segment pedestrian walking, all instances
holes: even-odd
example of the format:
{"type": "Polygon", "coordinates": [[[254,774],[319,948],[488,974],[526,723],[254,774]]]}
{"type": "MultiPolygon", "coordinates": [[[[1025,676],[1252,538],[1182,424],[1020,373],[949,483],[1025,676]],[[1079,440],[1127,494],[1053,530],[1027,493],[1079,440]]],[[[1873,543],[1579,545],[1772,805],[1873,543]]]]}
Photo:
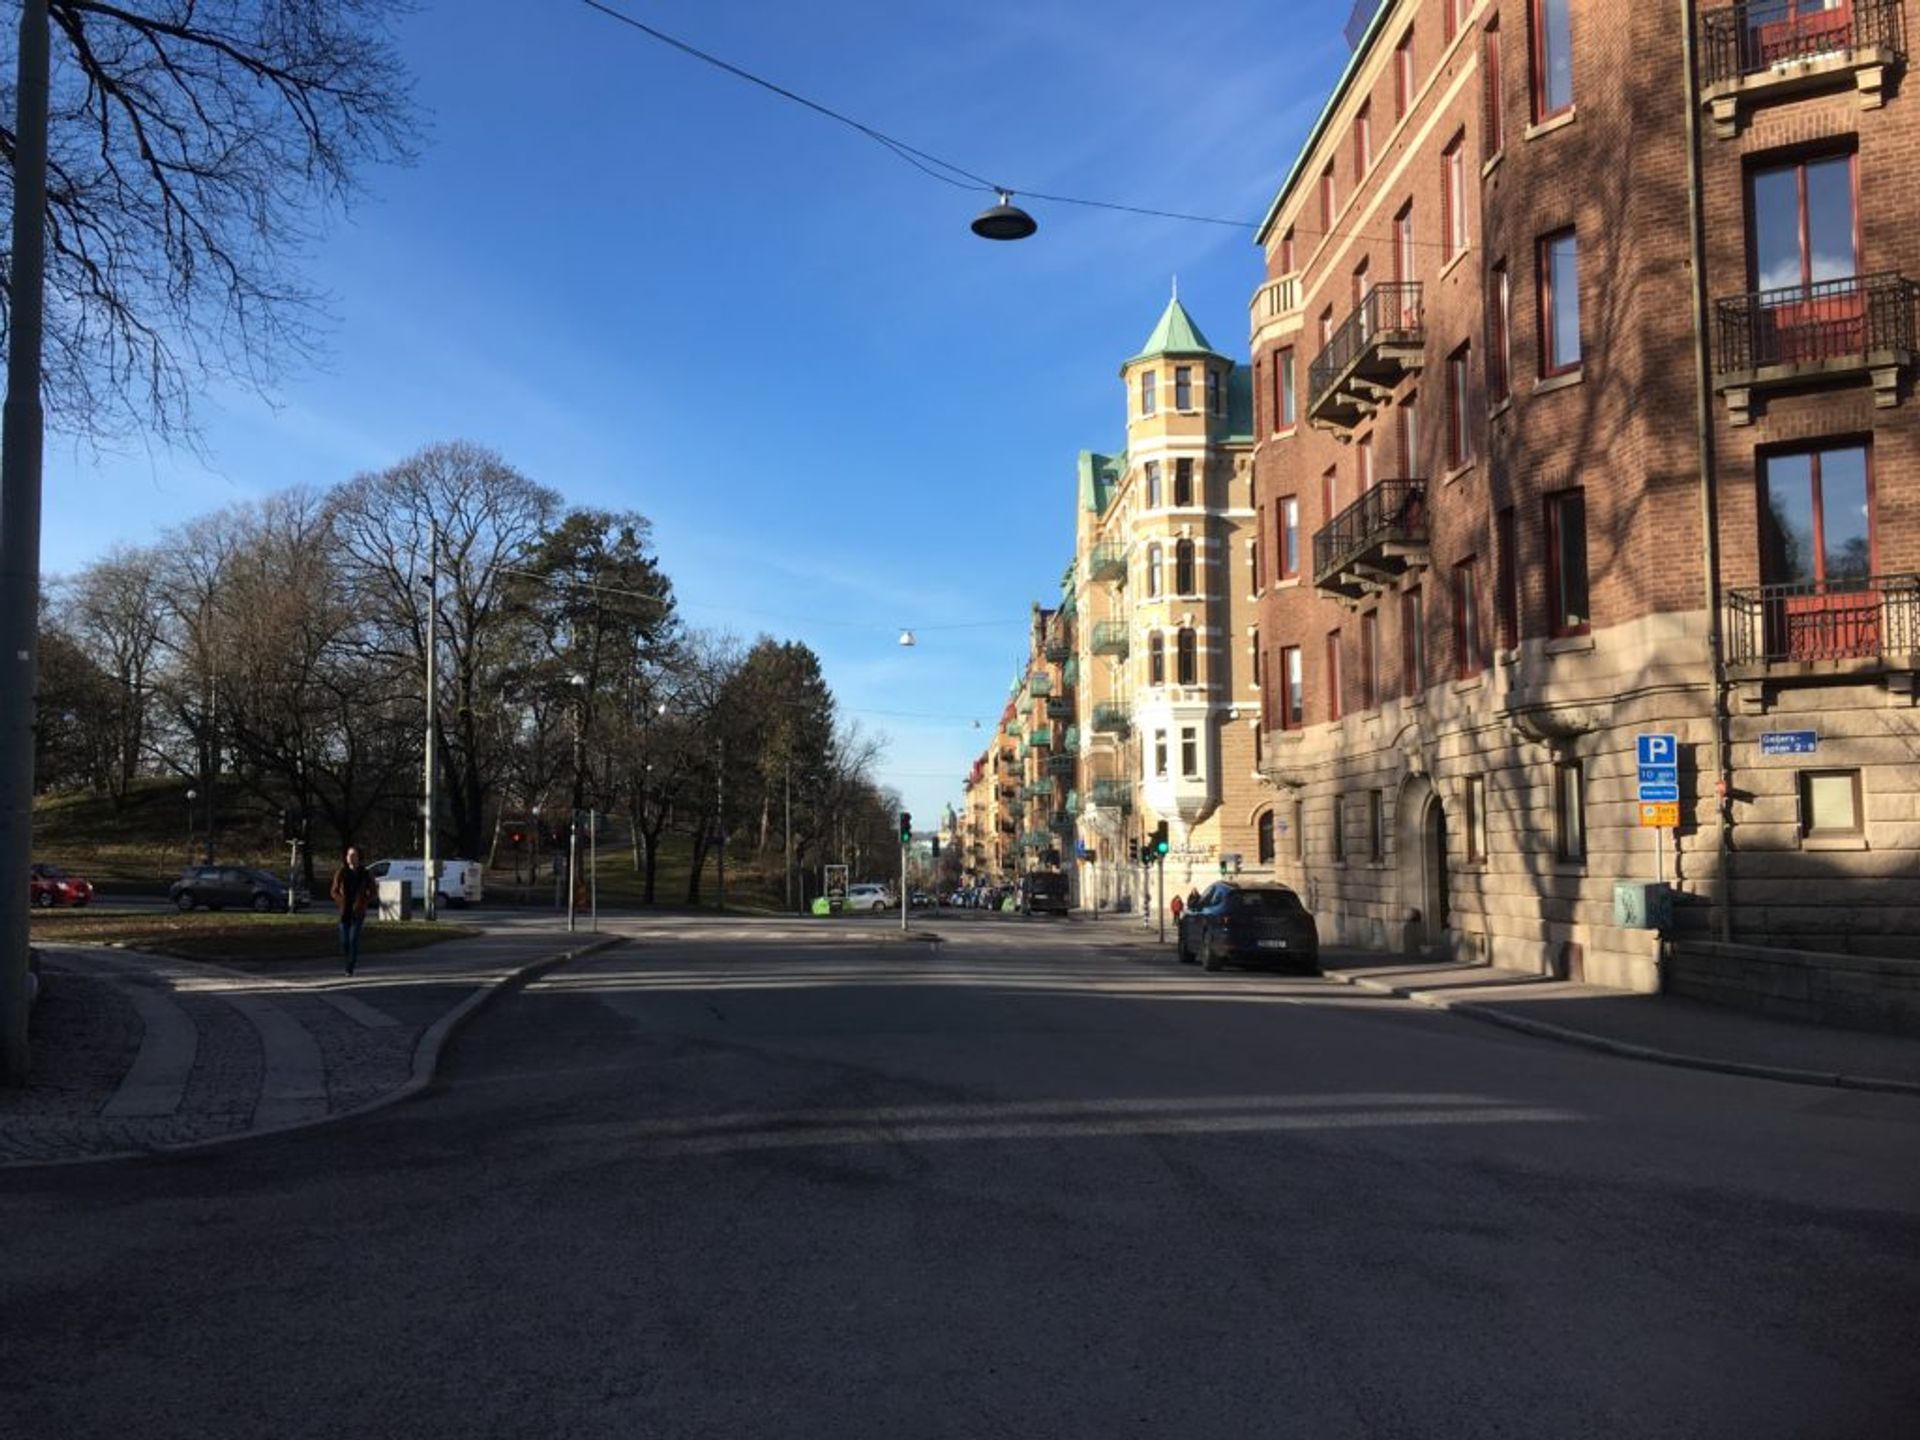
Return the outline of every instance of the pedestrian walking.
{"type": "Polygon", "coordinates": [[[1186,908],[1190,910],[1199,909],[1201,902],[1201,896],[1196,887],[1191,887],[1185,902],[1186,908]]]}
{"type": "Polygon", "coordinates": [[[375,879],[363,863],[358,848],[350,847],[345,851],[344,862],[333,877],[330,893],[338,908],[340,941],[347,976],[353,975],[357,964],[361,934],[369,904],[375,889],[375,879]]]}
{"type": "Polygon", "coordinates": [[[1183,909],[1183,900],[1176,894],[1170,899],[1169,906],[1172,919],[1177,923],[1181,916],[1183,909]]]}

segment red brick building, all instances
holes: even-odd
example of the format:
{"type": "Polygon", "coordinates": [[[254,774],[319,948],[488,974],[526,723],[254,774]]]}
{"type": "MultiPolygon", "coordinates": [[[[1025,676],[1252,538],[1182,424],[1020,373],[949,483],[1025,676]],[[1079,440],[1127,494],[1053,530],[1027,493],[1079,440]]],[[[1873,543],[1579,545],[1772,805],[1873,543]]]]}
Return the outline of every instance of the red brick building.
{"type": "Polygon", "coordinates": [[[1253,297],[1264,769],[1288,822],[1280,857],[1332,940],[1493,958],[1642,989],[1657,984],[1659,938],[1616,907],[1615,881],[1671,882],[1675,933],[1817,951],[1920,957],[1920,414],[1911,395],[1920,245],[1920,125],[1900,83],[1908,49],[1904,0],[1754,0],[1686,6],[1658,0],[1383,0],[1260,230],[1269,279],[1253,297]],[[1678,827],[1643,826],[1641,782],[1674,785],[1678,827]],[[1674,736],[1671,775],[1640,775],[1639,736],[1674,736]]]}

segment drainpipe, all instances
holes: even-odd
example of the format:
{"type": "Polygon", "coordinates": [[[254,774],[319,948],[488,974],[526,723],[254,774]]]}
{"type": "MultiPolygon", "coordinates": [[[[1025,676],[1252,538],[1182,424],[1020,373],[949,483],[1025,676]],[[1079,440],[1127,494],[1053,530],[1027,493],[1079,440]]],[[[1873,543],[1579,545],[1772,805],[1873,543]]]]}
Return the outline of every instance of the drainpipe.
{"type": "Polygon", "coordinates": [[[1731,940],[1735,882],[1732,837],[1732,772],[1730,762],[1730,721],[1722,610],[1719,597],[1720,576],[1712,405],[1712,378],[1709,339],[1697,41],[1698,33],[1698,0],[1680,0],[1685,78],[1689,234],[1692,276],[1692,313],[1696,376],[1695,424],[1700,478],[1699,492],[1704,596],[1708,623],[1707,643],[1712,689],[1711,765],[1716,777],[1718,865],[1717,901],[1712,907],[1711,920],[1716,940],[1731,940]]]}

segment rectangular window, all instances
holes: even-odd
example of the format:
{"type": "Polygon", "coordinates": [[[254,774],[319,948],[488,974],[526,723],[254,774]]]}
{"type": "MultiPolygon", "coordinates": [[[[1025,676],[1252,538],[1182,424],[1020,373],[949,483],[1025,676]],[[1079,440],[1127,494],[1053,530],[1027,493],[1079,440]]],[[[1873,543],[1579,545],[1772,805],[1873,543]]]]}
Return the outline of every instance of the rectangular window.
{"type": "Polygon", "coordinates": [[[1413,207],[1410,199],[1395,215],[1393,225],[1394,249],[1394,277],[1397,282],[1405,283],[1413,281],[1418,273],[1413,224],[1413,207]]]}
{"type": "Polygon", "coordinates": [[[1471,462],[1474,455],[1472,432],[1470,371],[1470,343],[1463,343],[1448,359],[1446,371],[1448,439],[1448,468],[1457,471],[1471,462]]]}
{"type": "Polygon", "coordinates": [[[1197,733],[1195,727],[1182,727],[1181,732],[1181,753],[1182,775],[1187,778],[1199,777],[1200,772],[1199,767],[1197,733]]]}
{"type": "Polygon", "coordinates": [[[1332,307],[1328,306],[1319,317],[1318,326],[1318,343],[1323,350],[1331,340],[1334,326],[1333,311],[1332,307]]]}
{"type": "Polygon", "coordinates": [[[1294,387],[1294,351],[1292,347],[1286,347],[1277,352],[1273,373],[1274,397],[1273,412],[1277,418],[1276,429],[1280,431],[1290,431],[1296,426],[1296,401],[1294,387]]]}
{"type": "Polygon", "coordinates": [[[1337,467],[1329,467],[1323,474],[1322,480],[1323,522],[1330,522],[1338,512],[1340,501],[1337,478],[1337,467]]]}
{"type": "Polygon", "coordinates": [[[1210,368],[1205,371],[1205,383],[1208,412],[1217,416],[1225,412],[1220,372],[1210,368]]]}
{"type": "Polygon", "coordinates": [[[1557,761],[1554,770],[1556,845],[1557,858],[1564,862],[1577,863],[1585,861],[1586,853],[1583,762],[1577,759],[1557,761]]]}
{"type": "Polygon", "coordinates": [[[1453,566],[1454,649],[1456,678],[1466,679],[1480,674],[1486,664],[1483,651],[1478,589],[1477,558],[1470,557],[1453,566]]]}
{"type": "Polygon", "coordinates": [[[1157,730],[1154,734],[1154,775],[1162,779],[1168,775],[1168,744],[1167,731],[1157,730]]]}
{"type": "Polygon", "coordinates": [[[1532,0],[1533,62],[1532,84],[1534,121],[1538,123],[1570,111],[1574,102],[1571,47],[1571,0],[1532,0]]]}
{"type": "Polygon", "coordinates": [[[1378,667],[1378,611],[1368,611],[1361,616],[1360,641],[1360,681],[1361,709],[1366,710],[1374,708],[1379,702],[1378,667]]]}
{"type": "Polygon", "coordinates": [[[1377,865],[1385,860],[1385,827],[1384,818],[1385,810],[1383,792],[1377,789],[1367,791],[1367,815],[1369,860],[1377,865]]]}
{"type": "Polygon", "coordinates": [[[1444,41],[1451,42],[1459,32],[1460,21],[1465,7],[1465,0],[1442,0],[1444,41]]]}
{"type": "Polygon", "coordinates": [[[1415,586],[1402,593],[1402,693],[1409,698],[1420,698],[1426,687],[1425,625],[1422,587],[1415,586]]]}
{"type": "Polygon", "coordinates": [[[1510,392],[1510,327],[1511,305],[1510,282],[1506,261],[1502,260],[1491,268],[1488,289],[1488,318],[1487,379],[1489,402],[1496,405],[1508,399],[1510,392]]]}
{"type": "Polygon", "coordinates": [[[1373,440],[1370,434],[1359,439],[1356,443],[1357,494],[1365,495],[1373,486],[1376,478],[1374,462],[1373,440]]]}
{"type": "Polygon", "coordinates": [[[1372,148],[1370,102],[1365,102],[1358,108],[1353,125],[1354,161],[1356,180],[1364,179],[1372,166],[1372,148]]]}
{"type": "Polygon", "coordinates": [[[1464,131],[1455,136],[1442,154],[1442,224],[1446,258],[1450,260],[1462,253],[1469,245],[1464,139],[1464,131]]]}
{"type": "Polygon", "coordinates": [[[1854,590],[1875,571],[1877,544],[1871,458],[1867,446],[1855,443],[1807,451],[1766,454],[1761,459],[1760,563],[1763,583],[1796,586],[1800,593],[1787,595],[1769,622],[1786,633],[1772,638],[1768,649],[1789,649],[1792,658],[1819,658],[1859,651],[1877,654],[1879,624],[1877,604],[1839,608],[1827,596],[1854,590]],[[1844,642],[1847,648],[1835,651],[1834,641],[1844,642]]]}
{"type": "Polygon", "coordinates": [[[1395,116],[1397,120],[1405,117],[1410,107],[1413,89],[1413,29],[1410,25],[1395,49],[1393,61],[1395,106],[1395,116]]]}
{"type": "Polygon", "coordinates": [[[1141,373],[1139,380],[1141,415],[1152,416],[1157,413],[1157,374],[1149,370],[1141,373]]]}
{"type": "MultiPolygon", "coordinates": [[[[1853,277],[1860,272],[1855,196],[1855,155],[1831,154],[1752,168],[1747,175],[1751,288],[1760,291],[1790,290],[1853,277]]],[[[1778,297],[1784,302],[1767,306],[1773,325],[1798,328],[1819,322],[1858,320],[1860,297],[1822,293],[1820,313],[1807,314],[1813,303],[1810,297],[1778,297]],[[1836,305],[1851,303],[1853,315],[1828,314],[1836,305]]]]}
{"type": "Polygon", "coordinates": [[[1858,770],[1800,771],[1800,832],[1803,839],[1852,838],[1863,834],[1861,776],[1858,770]]]}
{"type": "Polygon", "coordinates": [[[1175,366],[1175,409],[1182,412],[1191,411],[1193,402],[1191,368],[1187,366],[1175,366]]]}
{"type": "Polygon", "coordinates": [[[1338,721],[1343,713],[1343,681],[1341,661],[1341,639],[1339,629],[1329,631],[1326,640],[1326,669],[1328,689],[1328,721],[1338,721]]]}
{"type": "Polygon", "coordinates": [[[1292,812],[1292,825],[1293,851],[1295,859],[1304,860],[1306,853],[1305,823],[1304,819],[1305,805],[1303,800],[1294,800],[1292,812]]]}
{"type": "Polygon", "coordinates": [[[1297,246],[1294,228],[1289,227],[1282,237],[1280,249],[1280,271],[1283,276],[1293,274],[1297,268],[1297,246]]]}
{"type": "Polygon", "coordinates": [[[1402,478],[1414,479],[1423,477],[1418,458],[1419,432],[1417,406],[1418,394],[1410,391],[1396,409],[1396,425],[1398,430],[1402,478]]]}
{"type": "Polygon", "coordinates": [[[1486,782],[1483,776],[1470,776],[1465,783],[1465,838],[1466,858],[1469,863],[1483,863],[1487,858],[1486,782]]]}
{"type": "Polygon", "coordinates": [[[1498,546],[1496,580],[1497,621],[1500,645],[1509,650],[1517,648],[1519,641],[1519,577],[1516,510],[1512,505],[1501,509],[1496,516],[1496,536],[1498,546]]]}
{"type": "Polygon", "coordinates": [[[1323,237],[1331,231],[1336,207],[1336,184],[1333,166],[1330,162],[1322,174],[1320,186],[1320,212],[1323,237]]]}
{"type": "Polygon", "coordinates": [[[1299,647],[1291,646],[1282,648],[1280,662],[1281,706],[1280,716],[1282,729],[1299,728],[1304,722],[1304,681],[1302,655],[1299,647]]]}
{"type": "Polygon", "coordinates": [[[1541,338],[1541,370],[1544,377],[1569,373],[1579,367],[1581,359],[1580,306],[1577,246],[1574,229],[1566,229],[1540,239],[1538,256],[1541,338]]]}
{"type": "Polygon", "coordinates": [[[1365,299],[1369,285],[1369,271],[1370,263],[1368,257],[1363,257],[1352,271],[1350,295],[1353,310],[1358,310],[1365,299]]]}
{"type": "Polygon", "coordinates": [[[1551,632],[1555,637],[1588,634],[1591,623],[1587,553],[1587,533],[1583,489],[1574,489],[1545,496],[1549,617],[1551,632]]]}
{"type": "Polygon", "coordinates": [[[1296,496],[1285,496],[1278,503],[1278,513],[1280,530],[1279,545],[1280,579],[1297,578],[1300,572],[1300,541],[1299,504],[1296,496]]]}
{"type": "Polygon", "coordinates": [[[1332,857],[1335,862],[1344,862],[1346,855],[1344,816],[1345,812],[1344,795],[1336,794],[1332,797],[1331,812],[1331,843],[1332,857]]]}
{"type": "Polygon", "coordinates": [[[1177,507],[1191,507],[1194,503],[1193,476],[1193,461],[1189,456],[1175,459],[1175,473],[1173,503],[1177,507]]]}
{"type": "Polygon", "coordinates": [[[1147,509],[1158,509],[1162,504],[1162,495],[1160,462],[1156,460],[1144,461],[1145,503],[1147,509]]]}
{"type": "Polygon", "coordinates": [[[1483,37],[1482,77],[1483,81],[1483,142],[1484,158],[1490,160],[1504,151],[1504,118],[1502,104],[1502,80],[1500,34],[1497,14],[1487,25],[1483,37]]]}

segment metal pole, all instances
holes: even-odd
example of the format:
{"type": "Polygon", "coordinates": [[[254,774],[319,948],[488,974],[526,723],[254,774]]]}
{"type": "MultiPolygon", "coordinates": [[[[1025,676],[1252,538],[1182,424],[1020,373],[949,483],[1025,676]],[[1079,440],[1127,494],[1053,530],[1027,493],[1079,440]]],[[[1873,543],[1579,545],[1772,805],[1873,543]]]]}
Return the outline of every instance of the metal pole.
{"type": "Polygon", "coordinates": [[[429,609],[427,617],[425,683],[426,690],[423,789],[423,865],[427,886],[424,901],[424,915],[429,922],[437,919],[436,792],[437,748],[437,672],[438,526],[435,518],[430,523],[429,586],[429,609]]]}
{"type": "Polygon", "coordinates": [[[590,809],[589,814],[590,878],[590,899],[591,929],[597,933],[598,926],[597,887],[597,812],[590,809]]]}
{"type": "Polygon", "coordinates": [[[578,828],[578,811],[573,809],[570,813],[568,850],[568,868],[566,880],[566,925],[569,932],[575,931],[577,927],[576,908],[577,884],[578,828]]]}
{"type": "Polygon", "coordinates": [[[790,912],[794,909],[793,894],[794,867],[793,862],[791,796],[791,760],[789,755],[786,763],[784,785],[785,841],[785,907],[790,912]]]}
{"type": "Polygon", "coordinates": [[[718,909],[723,913],[726,908],[726,856],[727,836],[724,806],[724,784],[725,748],[724,733],[717,736],[718,752],[718,766],[716,774],[716,824],[718,840],[718,909]]]}
{"type": "Polygon", "coordinates": [[[1158,922],[1158,939],[1162,944],[1165,940],[1165,920],[1166,914],[1164,876],[1165,858],[1160,856],[1156,865],[1157,893],[1155,906],[1158,922]]]}
{"type": "Polygon", "coordinates": [[[19,29],[16,118],[13,163],[13,229],[10,265],[8,378],[0,445],[0,875],[7,882],[0,885],[0,1082],[23,1083],[28,1073],[29,887],[22,881],[32,862],[32,812],[43,429],[41,400],[49,69],[48,0],[23,0],[19,29]]]}
{"type": "Polygon", "coordinates": [[[908,904],[908,863],[909,845],[904,835],[900,850],[900,874],[901,878],[900,897],[900,906],[901,928],[903,934],[907,932],[909,927],[908,904]]]}

